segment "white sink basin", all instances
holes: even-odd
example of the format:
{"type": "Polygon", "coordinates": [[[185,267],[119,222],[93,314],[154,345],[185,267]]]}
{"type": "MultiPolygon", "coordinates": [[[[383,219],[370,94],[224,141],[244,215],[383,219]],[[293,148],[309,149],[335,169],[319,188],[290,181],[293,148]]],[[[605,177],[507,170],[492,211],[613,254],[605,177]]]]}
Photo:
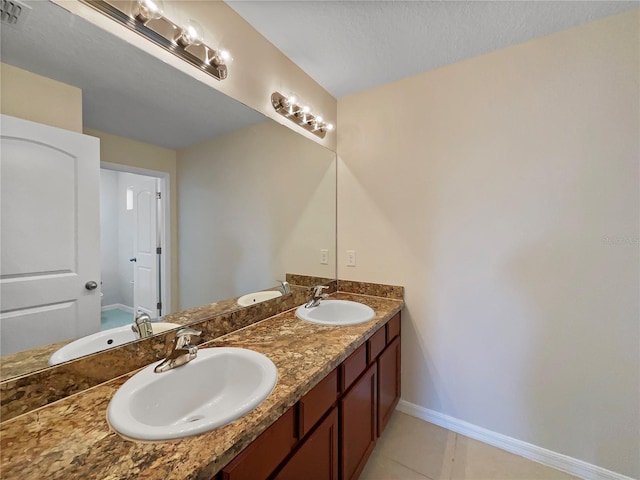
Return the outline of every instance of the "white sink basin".
{"type": "Polygon", "coordinates": [[[257,352],[241,348],[219,347],[199,350],[197,358],[184,365],[162,373],[154,373],[157,362],[145,368],[123,384],[110,401],[107,413],[108,420],[113,429],[126,437],[138,440],[153,441],[175,439],[199,434],[229,423],[245,415],[257,406],[269,395],[277,382],[277,368],[269,358],[257,352]]]}
{"type": "Polygon", "coordinates": [[[241,296],[237,301],[237,304],[241,306],[248,306],[268,300],[282,296],[282,293],[274,290],[275,291],[265,291],[255,292],[241,296]]]}
{"type": "Polygon", "coordinates": [[[307,308],[303,305],[296,310],[296,316],[301,319],[309,322],[336,326],[355,325],[369,321],[375,317],[375,312],[369,306],[356,302],[344,300],[322,300],[318,307],[307,308]]]}
{"type": "MultiPolygon", "coordinates": [[[[48,360],[48,364],[51,366],[87,355],[125,344],[136,340],[138,338],[131,329],[131,324],[103,331],[83,337],[68,344],[62,347],[51,355],[48,360]]],[[[159,323],[152,323],[152,330],[154,334],[160,333],[171,329],[180,327],[180,324],[157,322],[159,323]]]]}

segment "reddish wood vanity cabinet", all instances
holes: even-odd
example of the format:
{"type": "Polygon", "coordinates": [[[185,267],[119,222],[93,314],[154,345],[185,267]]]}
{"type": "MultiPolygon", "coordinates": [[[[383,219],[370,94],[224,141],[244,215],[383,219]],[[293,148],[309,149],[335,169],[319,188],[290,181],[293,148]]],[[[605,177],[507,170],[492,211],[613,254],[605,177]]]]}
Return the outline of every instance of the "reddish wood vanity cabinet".
{"type": "Polygon", "coordinates": [[[387,343],[390,343],[395,337],[400,335],[400,313],[397,313],[386,325],[386,331],[387,343]]]}
{"type": "Polygon", "coordinates": [[[340,390],[343,394],[361,374],[366,369],[367,363],[367,345],[366,343],[362,345],[348,357],[342,363],[338,368],[340,371],[340,390]]]}
{"type": "Polygon", "coordinates": [[[341,479],[350,480],[358,478],[370,454],[375,446],[377,435],[377,367],[374,362],[365,372],[340,401],[341,422],[340,427],[340,442],[341,452],[340,467],[341,479]]]}
{"type": "Polygon", "coordinates": [[[377,360],[378,372],[377,393],[378,397],[377,424],[377,433],[379,437],[384,430],[400,398],[400,369],[401,365],[400,344],[400,338],[396,337],[377,360]]]}
{"type": "Polygon", "coordinates": [[[280,463],[284,460],[298,440],[296,429],[296,423],[295,408],[291,408],[257,438],[233,460],[223,468],[217,478],[224,480],[253,480],[267,478],[280,463]]]}
{"type": "Polygon", "coordinates": [[[376,359],[384,349],[386,345],[386,326],[384,326],[375,333],[371,337],[367,342],[367,363],[373,363],[376,359]]]}
{"type": "Polygon", "coordinates": [[[382,433],[400,397],[400,313],[398,313],[305,395],[300,400],[223,469],[214,479],[223,480],[357,480],[378,438],[382,433]]]}
{"type": "Polygon", "coordinates": [[[333,408],[329,414],[303,443],[275,476],[275,480],[338,480],[338,408],[333,408]]]}
{"type": "Polygon", "coordinates": [[[302,438],[311,430],[322,417],[335,403],[338,397],[338,369],[335,369],[330,373],[298,402],[298,413],[299,417],[298,426],[299,437],[302,438]]]}

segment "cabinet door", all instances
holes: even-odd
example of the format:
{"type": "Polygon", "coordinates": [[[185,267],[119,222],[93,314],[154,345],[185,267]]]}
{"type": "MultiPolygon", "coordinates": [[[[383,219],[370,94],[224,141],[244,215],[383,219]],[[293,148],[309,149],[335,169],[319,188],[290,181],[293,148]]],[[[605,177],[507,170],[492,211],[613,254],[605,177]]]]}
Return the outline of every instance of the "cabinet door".
{"type": "Polygon", "coordinates": [[[291,451],[297,440],[295,413],[295,408],[291,408],[266,430],[222,470],[222,480],[260,480],[268,478],[280,463],[291,451]]]}
{"type": "Polygon", "coordinates": [[[340,467],[342,480],[350,480],[358,478],[369,456],[375,445],[376,438],[377,398],[377,362],[371,365],[353,386],[344,396],[340,402],[341,427],[340,438],[341,452],[340,467]]]}
{"type": "Polygon", "coordinates": [[[338,480],[338,414],[335,407],[328,416],[306,440],[276,476],[276,480],[338,480]]]}
{"type": "Polygon", "coordinates": [[[400,398],[400,337],[397,337],[378,358],[378,436],[381,435],[400,398]]]}

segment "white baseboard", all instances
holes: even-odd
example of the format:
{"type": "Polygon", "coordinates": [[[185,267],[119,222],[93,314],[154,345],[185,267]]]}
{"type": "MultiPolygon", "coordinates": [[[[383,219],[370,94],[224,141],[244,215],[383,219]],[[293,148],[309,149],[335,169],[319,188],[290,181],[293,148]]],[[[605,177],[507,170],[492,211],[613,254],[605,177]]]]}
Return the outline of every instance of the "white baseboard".
{"type": "Polygon", "coordinates": [[[128,312],[133,313],[134,311],[133,307],[130,307],[123,304],[112,304],[110,305],[102,306],[100,311],[105,311],[117,309],[123,310],[128,312]]]}
{"type": "Polygon", "coordinates": [[[463,435],[542,464],[557,469],[586,480],[635,480],[632,478],[600,467],[575,458],[571,457],[503,435],[441,413],[411,403],[401,399],[396,410],[426,421],[463,435]]]}

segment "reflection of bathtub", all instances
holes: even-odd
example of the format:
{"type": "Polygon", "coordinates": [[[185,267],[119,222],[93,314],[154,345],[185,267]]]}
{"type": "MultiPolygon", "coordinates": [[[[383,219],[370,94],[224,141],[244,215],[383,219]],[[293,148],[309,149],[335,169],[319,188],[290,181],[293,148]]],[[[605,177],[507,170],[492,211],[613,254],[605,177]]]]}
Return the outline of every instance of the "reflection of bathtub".
{"type": "MultiPolygon", "coordinates": [[[[72,360],[80,357],[112,348],[137,340],[138,338],[131,328],[131,324],[103,331],[76,340],[60,348],[49,357],[48,362],[50,366],[72,360]]],[[[160,333],[175,328],[180,327],[180,325],[172,323],[152,323],[153,334],[160,333]]]]}

